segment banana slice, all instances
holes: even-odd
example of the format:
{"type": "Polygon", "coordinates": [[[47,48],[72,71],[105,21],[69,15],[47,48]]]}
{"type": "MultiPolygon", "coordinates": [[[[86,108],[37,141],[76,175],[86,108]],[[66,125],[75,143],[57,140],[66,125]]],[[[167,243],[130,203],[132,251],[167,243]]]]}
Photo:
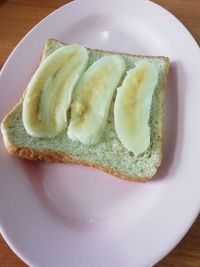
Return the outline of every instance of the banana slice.
{"type": "Polygon", "coordinates": [[[115,90],[125,70],[125,62],[121,57],[116,55],[110,56],[105,56],[93,63],[83,75],[80,80],[74,94],[71,107],[71,120],[68,129],[68,137],[73,140],[78,140],[84,144],[89,144],[89,145],[98,143],[103,133],[109,110],[112,98],[115,90]]]}
{"type": "Polygon", "coordinates": [[[24,126],[29,135],[36,137],[54,137],[67,127],[67,118],[66,114],[71,102],[71,97],[78,80],[86,68],[88,63],[88,52],[84,47],[77,45],[68,45],[70,46],[61,47],[46,58],[36,71],[28,85],[27,88],[23,103],[22,116],[24,126]]]}
{"type": "Polygon", "coordinates": [[[153,93],[158,81],[158,72],[153,64],[143,60],[138,63],[135,68],[128,71],[122,86],[117,89],[117,94],[114,106],[114,120],[116,132],[119,139],[122,143],[124,147],[133,152],[136,156],[144,152],[148,147],[150,143],[150,128],[148,124],[149,119],[150,115],[151,104],[153,93]]]}

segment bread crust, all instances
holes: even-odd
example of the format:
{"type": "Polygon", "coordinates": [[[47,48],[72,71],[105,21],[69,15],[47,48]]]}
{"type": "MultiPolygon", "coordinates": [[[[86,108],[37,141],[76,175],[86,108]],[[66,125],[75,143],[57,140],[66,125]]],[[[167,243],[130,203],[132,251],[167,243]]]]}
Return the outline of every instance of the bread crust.
{"type": "MultiPolygon", "coordinates": [[[[161,149],[159,159],[159,161],[155,167],[156,169],[155,173],[151,176],[145,177],[131,177],[115,171],[113,169],[109,168],[93,163],[85,161],[77,160],[74,159],[68,155],[59,151],[45,150],[34,149],[26,147],[18,147],[13,145],[9,143],[6,132],[6,123],[9,118],[13,112],[17,109],[19,105],[21,105],[23,101],[24,95],[22,97],[19,101],[13,108],[4,118],[1,124],[1,129],[3,136],[5,145],[7,150],[10,154],[26,160],[36,161],[40,160],[41,161],[63,163],[73,163],[80,164],[98,169],[103,171],[118,178],[130,181],[141,182],[145,182],[149,180],[153,177],[161,163],[163,151],[164,129],[164,116],[165,96],[166,90],[165,89],[162,99],[162,126],[160,139],[161,145],[161,149]]],[[[134,55],[126,53],[107,51],[97,49],[93,49],[87,48],[90,50],[100,52],[108,52],[114,54],[129,56],[136,56],[142,58],[159,58],[165,61],[166,66],[165,71],[165,79],[163,79],[162,84],[163,88],[166,89],[167,76],[169,68],[169,60],[167,57],[159,56],[150,56],[134,55]]],[[[65,43],[52,39],[48,39],[46,42],[43,50],[41,62],[45,59],[49,46],[52,46],[52,42],[58,42],[63,45],[67,45],[65,43]]]]}
{"type": "Polygon", "coordinates": [[[13,145],[9,145],[6,147],[8,152],[12,155],[20,158],[24,160],[37,161],[43,161],[51,163],[72,163],[91,167],[105,172],[118,178],[125,180],[139,182],[145,182],[149,180],[153,176],[147,177],[142,177],[144,178],[138,177],[131,177],[124,175],[109,168],[104,167],[100,165],[92,163],[86,161],[82,161],[76,160],[72,158],[68,155],[64,153],[55,151],[47,150],[44,151],[40,150],[36,150],[31,148],[19,147],[14,147],[13,145]]]}

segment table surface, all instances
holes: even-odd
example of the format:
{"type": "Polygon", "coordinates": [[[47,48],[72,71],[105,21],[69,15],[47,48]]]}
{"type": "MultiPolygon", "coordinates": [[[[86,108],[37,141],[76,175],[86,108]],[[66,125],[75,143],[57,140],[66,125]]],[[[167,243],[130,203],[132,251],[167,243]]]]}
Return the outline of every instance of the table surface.
{"type": "MultiPolygon", "coordinates": [[[[45,1],[36,0],[32,1],[28,0],[0,0],[0,67],[2,67],[8,56],[13,49],[25,34],[37,23],[47,15],[59,7],[71,1],[63,0],[43,0],[45,1]]],[[[160,267],[168,266],[195,267],[200,267],[200,215],[187,234],[174,250],[160,262],[155,266],[160,267]]],[[[200,43],[200,1],[198,0],[154,0],[154,1],[167,9],[177,17],[190,31],[199,45],[200,43]]],[[[26,266],[11,250],[0,235],[0,266],[9,267],[19,267],[26,266]]]]}

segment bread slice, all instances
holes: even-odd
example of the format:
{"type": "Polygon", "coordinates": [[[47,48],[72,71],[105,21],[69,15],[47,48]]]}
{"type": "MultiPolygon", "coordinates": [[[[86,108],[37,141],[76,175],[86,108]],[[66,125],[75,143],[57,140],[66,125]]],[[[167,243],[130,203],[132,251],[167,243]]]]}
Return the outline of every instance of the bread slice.
{"type": "MultiPolygon", "coordinates": [[[[42,160],[50,162],[70,162],[82,164],[94,167],[102,170],[117,177],[134,181],[143,182],[153,177],[156,172],[158,167],[161,163],[162,156],[164,103],[166,82],[169,66],[169,59],[166,57],[140,56],[120,53],[115,53],[101,50],[89,49],[90,53],[89,60],[89,66],[96,60],[104,55],[115,54],[120,54],[125,60],[127,70],[135,66],[135,63],[145,58],[148,62],[152,62],[159,71],[159,76],[158,83],[155,89],[152,101],[149,123],[151,131],[151,139],[149,148],[142,154],[136,157],[133,153],[129,151],[122,145],[117,136],[114,127],[113,108],[115,97],[113,99],[110,109],[106,127],[104,134],[101,140],[98,144],[90,146],[82,144],[79,142],[70,140],[67,136],[66,131],[63,132],[58,136],[54,138],[35,138],[28,135],[24,128],[22,120],[22,105],[23,97],[19,102],[3,120],[1,124],[1,129],[6,148],[8,152],[23,159],[34,160],[42,160]]],[[[59,41],[52,39],[48,39],[45,45],[42,56],[42,61],[54,51],[65,44],[59,41]]]]}

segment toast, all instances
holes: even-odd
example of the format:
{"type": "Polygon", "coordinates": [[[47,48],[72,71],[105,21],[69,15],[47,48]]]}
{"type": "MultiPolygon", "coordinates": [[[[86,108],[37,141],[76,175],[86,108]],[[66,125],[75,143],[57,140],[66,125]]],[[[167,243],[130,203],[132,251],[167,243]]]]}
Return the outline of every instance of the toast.
{"type": "MultiPolygon", "coordinates": [[[[58,162],[69,163],[67,162],[82,164],[96,168],[104,171],[119,178],[125,179],[133,181],[143,182],[152,178],[161,164],[163,149],[164,106],[166,83],[169,66],[169,58],[161,56],[143,56],[92,49],[88,48],[90,53],[88,66],[104,55],[117,54],[124,58],[126,65],[126,71],[134,67],[136,63],[143,59],[154,64],[158,70],[158,82],[153,94],[149,120],[150,132],[150,144],[147,150],[139,156],[136,156],[125,148],[117,137],[114,125],[114,114],[113,110],[116,93],[113,97],[104,133],[100,142],[95,145],[88,146],[79,142],[69,139],[65,130],[57,136],[52,138],[38,138],[29,136],[24,127],[22,119],[22,109],[23,97],[15,107],[6,115],[1,124],[1,129],[6,148],[9,153],[23,159],[34,160],[43,160],[49,162],[58,162]]],[[[52,39],[46,41],[43,51],[41,62],[49,56],[53,52],[60,47],[67,45],[59,41],[52,39]]],[[[70,110],[66,116],[70,116],[70,110]]]]}

